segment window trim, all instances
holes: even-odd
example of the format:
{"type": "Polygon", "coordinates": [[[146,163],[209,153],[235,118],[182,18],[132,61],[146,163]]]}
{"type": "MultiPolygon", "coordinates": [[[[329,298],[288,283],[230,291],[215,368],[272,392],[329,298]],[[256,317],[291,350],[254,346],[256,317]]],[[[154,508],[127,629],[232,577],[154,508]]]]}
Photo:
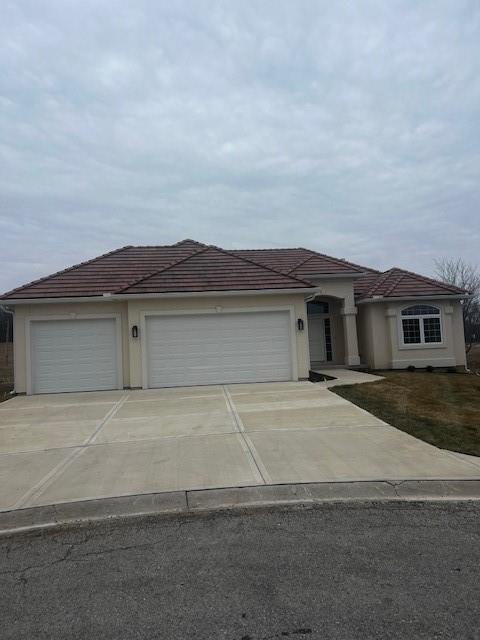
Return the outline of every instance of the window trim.
{"type": "Polygon", "coordinates": [[[438,314],[433,314],[403,315],[402,312],[411,307],[417,306],[419,303],[409,304],[401,307],[398,315],[399,349],[420,349],[443,348],[445,345],[444,324],[443,319],[443,312],[442,308],[434,304],[428,303],[421,303],[434,308],[438,310],[438,314]],[[405,343],[404,338],[403,323],[403,319],[418,319],[420,327],[420,343],[405,343]],[[430,318],[439,318],[440,327],[441,341],[439,342],[425,342],[424,324],[424,320],[430,318]]]}

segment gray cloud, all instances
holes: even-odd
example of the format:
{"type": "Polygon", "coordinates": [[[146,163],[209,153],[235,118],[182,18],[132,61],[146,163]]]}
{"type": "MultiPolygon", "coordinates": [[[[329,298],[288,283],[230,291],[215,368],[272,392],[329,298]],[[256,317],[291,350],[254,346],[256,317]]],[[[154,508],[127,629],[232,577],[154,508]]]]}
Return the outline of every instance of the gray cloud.
{"type": "Polygon", "coordinates": [[[188,236],[226,247],[305,246],[381,268],[397,265],[431,274],[434,256],[461,255],[471,261],[478,261],[480,221],[480,6],[474,1],[332,3],[328,2],[181,2],[16,1],[2,5],[0,42],[0,291],[125,244],[165,244],[188,236]]]}

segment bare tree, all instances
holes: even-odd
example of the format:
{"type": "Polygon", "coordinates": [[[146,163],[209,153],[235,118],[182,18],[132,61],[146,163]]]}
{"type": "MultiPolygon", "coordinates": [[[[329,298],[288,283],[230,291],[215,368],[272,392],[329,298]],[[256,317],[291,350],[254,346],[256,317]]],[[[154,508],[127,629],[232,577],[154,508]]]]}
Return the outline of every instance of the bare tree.
{"type": "Polygon", "coordinates": [[[467,353],[471,348],[472,344],[480,340],[480,273],[477,266],[467,263],[461,258],[453,259],[443,258],[435,261],[436,275],[444,282],[465,289],[470,293],[470,297],[462,302],[463,313],[465,328],[465,335],[467,346],[467,353]]]}

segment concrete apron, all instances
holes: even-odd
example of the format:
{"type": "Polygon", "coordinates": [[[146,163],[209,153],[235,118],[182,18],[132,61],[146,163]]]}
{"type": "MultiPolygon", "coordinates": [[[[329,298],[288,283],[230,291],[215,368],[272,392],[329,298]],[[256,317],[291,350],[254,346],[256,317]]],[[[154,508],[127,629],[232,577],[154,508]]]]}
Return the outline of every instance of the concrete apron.
{"type": "Polygon", "coordinates": [[[376,481],[372,482],[347,482],[277,485],[169,492],[83,501],[14,510],[0,513],[0,536],[93,523],[100,521],[153,516],[162,517],[200,514],[225,511],[241,512],[247,509],[284,508],[314,508],[326,503],[370,503],[391,501],[396,502],[418,502],[473,501],[480,500],[480,480],[441,481],[407,480],[399,482],[376,481]]]}
{"type": "Polygon", "coordinates": [[[476,498],[475,480],[480,480],[480,461],[435,448],[396,429],[331,392],[321,383],[269,383],[125,392],[121,391],[47,396],[18,397],[0,405],[0,513],[0,522],[14,522],[16,512],[20,521],[39,518],[51,524],[63,514],[76,520],[87,510],[120,509],[120,515],[153,502],[160,510],[175,497],[175,509],[191,511],[204,490],[209,500],[227,496],[227,505],[220,501],[214,508],[226,507],[239,490],[241,504],[281,502],[283,496],[302,502],[318,500],[320,495],[334,499],[399,499],[397,486],[406,487],[404,481],[438,481],[430,493],[421,485],[426,497],[476,498]],[[363,493],[375,485],[374,495],[363,493]],[[467,482],[451,485],[444,480],[467,482]]]}

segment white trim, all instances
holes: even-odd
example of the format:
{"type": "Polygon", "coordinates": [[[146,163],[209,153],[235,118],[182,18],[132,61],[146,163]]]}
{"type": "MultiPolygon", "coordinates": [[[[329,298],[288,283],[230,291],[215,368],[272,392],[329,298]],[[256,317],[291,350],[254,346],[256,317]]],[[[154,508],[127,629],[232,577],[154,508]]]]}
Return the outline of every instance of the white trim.
{"type": "Polygon", "coordinates": [[[215,315],[215,313],[226,315],[242,313],[283,312],[289,312],[290,316],[290,341],[291,367],[292,381],[298,381],[298,362],[296,338],[296,317],[294,305],[286,305],[284,306],[256,307],[224,308],[219,309],[215,312],[210,309],[202,308],[179,310],[142,310],[139,312],[140,320],[140,335],[139,335],[141,351],[142,379],[142,389],[149,389],[147,354],[146,331],[146,318],[149,316],[176,316],[215,315]]]}
{"type": "Polygon", "coordinates": [[[333,321],[334,314],[332,312],[326,313],[313,313],[309,314],[307,313],[307,327],[309,318],[318,317],[322,320],[322,335],[325,358],[323,361],[313,360],[310,355],[310,350],[309,335],[307,336],[309,348],[309,361],[311,366],[312,362],[321,364],[332,365],[334,364],[336,357],[336,341],[335,324],[333,321]],[[325,328],[325,319],[329,319],[330,323],[331,346],[332,360],[327,360],[327,350],[325,328]]]}
{"type": "Polygon", "coordinates": [[[401,307],[397,315],[398,337],[398,346],[399,350],[419,349],[441,348],[445,347],[444,325],[443,318],[443,311],[441,307],[439,307],[432,303],[423,302],[423,306],[429,306],[438,310],[438,314],[434,314],[402,315],[402,311],[416,305],[409,304],[401,307]],[[420,343],[404,343],[403,319],[415,319],[419,320],[420,334],[420,343]],[[440,322],[441,342],[425,342],[424,329],[424,324],[423,320],[426,318],[438,318],[440,322]]]}
{"type": "Polygon", "coordinates": [[[25,343],[26,365],[26,395],[32,395],[32,372],[31,349],[31,323],[38,321],[50,321],[100,319],[114,319],[116,327],[117,373],[117,389],[123,389],[123,367],[122,328],[121,313],[86,314],[70,313],[69,314],[47,315],[39,315],[27,316],[25,319],[25,343]]]}
{"type": "Polygon", "coordinates": [[[447,294],[443,295],[439,294],[432,294],[434,295],[422,296],[398,297],[389,297],[377,296],[373,298],[364,298],[356,301],[356,305],[362,304],[384,302],[392,303],[397,302],[419,302],[427,300],[435,300],[439,301],[446,300],[461,300],[473,297],[469,294],[447,294]]]}
{"type": "Polygon", "coordinates": [[[321,287],[312,286],[308,287],[276,289],[236,290],[221,291],[215,290],[195,292],[149,293],[135,294],[100,294],[96,296],[45,298],[15,299],[0,299],[0,303],[6,305],[39,304],[54,304],[78,302],[111,302],[129,300],[158,299],[182,298],[225,297],[264,295],[288,295],[295,294],[304,295],[308,293],[322,292],[321,287]]]}

